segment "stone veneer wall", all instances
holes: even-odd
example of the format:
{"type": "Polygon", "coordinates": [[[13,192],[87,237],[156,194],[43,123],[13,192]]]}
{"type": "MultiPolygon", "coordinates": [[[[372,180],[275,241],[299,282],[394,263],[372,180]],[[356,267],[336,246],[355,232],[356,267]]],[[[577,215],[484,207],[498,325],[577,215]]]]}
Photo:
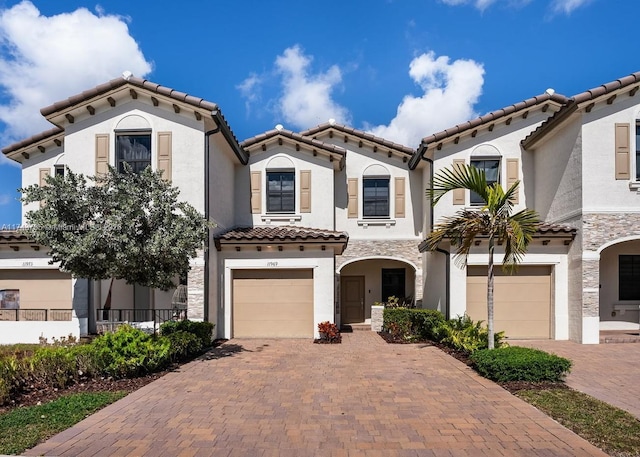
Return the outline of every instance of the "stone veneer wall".
{"type": "Polygon", "coordinates": [[[353,260],[363,259],[368,257],[391,258],[410,262],[417,267],[415,281],[415,297],[417,306],[421,306],[422,300],[423,282],[422,267],[422,254],[418,251],[419,240],[385,240],[349,240],[347,248],[342,255],[336,256],[336,269],[338,269],[344,264],[353,260]]]}
{"type": "MultiPolygon", "coordinates": [[[[622,238],[633,236],[640,236],[640,213],[586,213],[583,215],[582,246],[584,251],[596,252],[603,244],[622,238]]],[[[584,259],[582,268],[583,272],[583,315],[587,317],[599,317],[599,293],[600,275],[599,268],[600,264],[599,259],[584,259]]]]}
{"type": "Polygon", "coordinates": [[[582,340],[583,308],[583,272],[582,268],[583,264],[582,255],[582,218],[578,216],[570,220],[563,221],[563,224],[571,226],[577,229],[577,233],[569,248],[568,255],[568,311],[569,339],[578,342],[582,340]]]}
{"type": "Polygon", "coordinates": [[[204,251],[198,251],[197,256],[190,261],[191,268],[188,273],[187,283],[188,295],[188,319],[204,319],[204,292],[205,276],[204,255],[204,251]]]}

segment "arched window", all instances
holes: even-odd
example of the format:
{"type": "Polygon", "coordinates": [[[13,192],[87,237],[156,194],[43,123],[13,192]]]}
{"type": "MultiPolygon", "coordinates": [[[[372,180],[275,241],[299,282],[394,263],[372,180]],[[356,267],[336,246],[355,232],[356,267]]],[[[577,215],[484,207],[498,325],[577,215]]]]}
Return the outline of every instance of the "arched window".
{"type": "Polygon", "coordinates": [[[274,213],[295,213],[295,170],[293,162],[289,159],[285,157],[280,156],[274,158],[268,163],[266,172],[267,184],[267,212],[274,213]]]}
{"type": "MultiPolygon", "coordinates": [[[[470,165],[475,167],[485,172],[487,184],[490,185],[500,181],[501,155],[497,148],[491,145],[483,144],[475,148],[472,153],[470,161],[470,165]]],[[[470,192],[470,204],[475,206],[485,204],[482,198],[474,192],[470,192]]]]}
{"type": "Polygon", "coordinates": [[[119,171],[123,171],[124,167],[124,163],[128,163],[135,173],[139,173],[151,165],[151,127],[147,120],[141,116],[137,115],[129,115],[120,120],[116,128],[116,166],[119,171]]]}

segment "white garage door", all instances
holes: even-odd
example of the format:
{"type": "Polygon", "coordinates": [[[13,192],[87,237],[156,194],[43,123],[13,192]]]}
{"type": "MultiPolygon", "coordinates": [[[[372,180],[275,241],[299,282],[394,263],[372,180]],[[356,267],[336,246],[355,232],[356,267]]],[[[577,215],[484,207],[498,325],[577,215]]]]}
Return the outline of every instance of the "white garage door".
{"type": "MultiPolygon", "coordinates": [[[[531,338],[546,339],[551,337],[551,309],[552,305],[551,282],[551,267],[545,266],[520,266],[517,272],[512,275],[503,273],[500,265],[496,265],[494,283],[494,327],[496,331],[505,331],[506,336],[510,338],[531,338]]],[[[487,307],[486,302],[487,286],[486,267],[470,266],[467,271],[467,313],[474,320],[487,320],[487,307]]]]}
{"type": "Polygon", "coordinates": [[[234,270],[233,277],[233,337],[238,338],[272,337],[285,338],[312,338],[314,334],[313,301],[313,272],[309,269],[294,269],[290,270],[234,270]]]}

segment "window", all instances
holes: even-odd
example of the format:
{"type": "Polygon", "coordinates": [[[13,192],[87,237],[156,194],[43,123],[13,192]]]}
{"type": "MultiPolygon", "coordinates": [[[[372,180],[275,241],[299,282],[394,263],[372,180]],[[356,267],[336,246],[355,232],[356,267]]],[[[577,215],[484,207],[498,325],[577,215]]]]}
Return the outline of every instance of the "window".
{"type": "Polygon", "coordinates": [[[60,164],[56,164],[55,166],[54,164],[54,175],[57,177],[64,177],[65,175],[65,166],[60,164]]]}
{"type": "MultiPolygon", "coordinates": [[[[484,171],[487,183],[489,185],[499,182],[500,176],[500,159],[471,159],[470,165],[480,170],[484,171]]],[[[470,199],[470,204],[476,206],[485,204],[484,200],[475,192],[471,192],[470,199]]]]}
{"type": "Polygon", "coordinates": [[[382,269],[382,293],[381,302],[387,302],[389,296],[394,296],[401,300],[405,298],[405,268],[394,268],[392,269],[382,269]]]}
{"type": "Polygon", "coordinates": [[[367,178],[366,176],[363,180],[363,215],[365,218],[370,217],[389,217],[389,178],[367,178]]]}
{"type": "Polygon", "coordinates": [[[287,213],[291,213],[295,212],[295,171],[267,171],[267,212],[287,213]]]}
{"type": "Polygon", "coordinates": [[[118,134],[116,137],[116,161],[118,172],[124,171],[124,163],[128,163],[135,173],[140,173],[146,168],[151,166],[151,133],[128,133],[126,134],[118,134]]]}
{"type": "Polygon", "coordinates": [[[619,300],[640,300],[640,255],[619,255],[619,300]]]}
{"type": "Polygon", "coordinates": [[[636,141],[635,162],[635,167],[636,181],[640,181],[640,122],[636,123],[636,141]]]}

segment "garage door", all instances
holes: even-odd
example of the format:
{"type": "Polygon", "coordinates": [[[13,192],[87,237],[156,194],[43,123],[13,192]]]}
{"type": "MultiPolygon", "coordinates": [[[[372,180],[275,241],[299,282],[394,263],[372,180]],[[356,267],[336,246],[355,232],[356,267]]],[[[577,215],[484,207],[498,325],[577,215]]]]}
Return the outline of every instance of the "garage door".
{"type": "Polygon", "coordinates": [[[0,270],[0,291],[5,290],[19,290],[19,309],[71,309],[72,305],[72,294],[71,275],[67,273],[63,273],[58,270],[0,270]]]}
{"type": "MultiPolygon", "coordinates": [[[[494,282],[494,327],[496,331],[505,331],[506,336],[510,338],[551,338],[551,309],[552,305],[551,282],[551,267],[527,266],[519,267],[518,272],[511,275],[502,272],[501,266],[496,266],[494,282]]],[[[467,274],[467,313],[474,320],[487,320],[487,309],[486,300],[487,288],[486,267],[469,266],[467,274]]]]}
{"type": "Polygon", "coordinates": [[[235,270],[233,278],[233,336],[237,338],[256,337],[300,338],[312,338],[314,333],[313,304],[313,270],[299,269],[292,270],[235,270]]]}

